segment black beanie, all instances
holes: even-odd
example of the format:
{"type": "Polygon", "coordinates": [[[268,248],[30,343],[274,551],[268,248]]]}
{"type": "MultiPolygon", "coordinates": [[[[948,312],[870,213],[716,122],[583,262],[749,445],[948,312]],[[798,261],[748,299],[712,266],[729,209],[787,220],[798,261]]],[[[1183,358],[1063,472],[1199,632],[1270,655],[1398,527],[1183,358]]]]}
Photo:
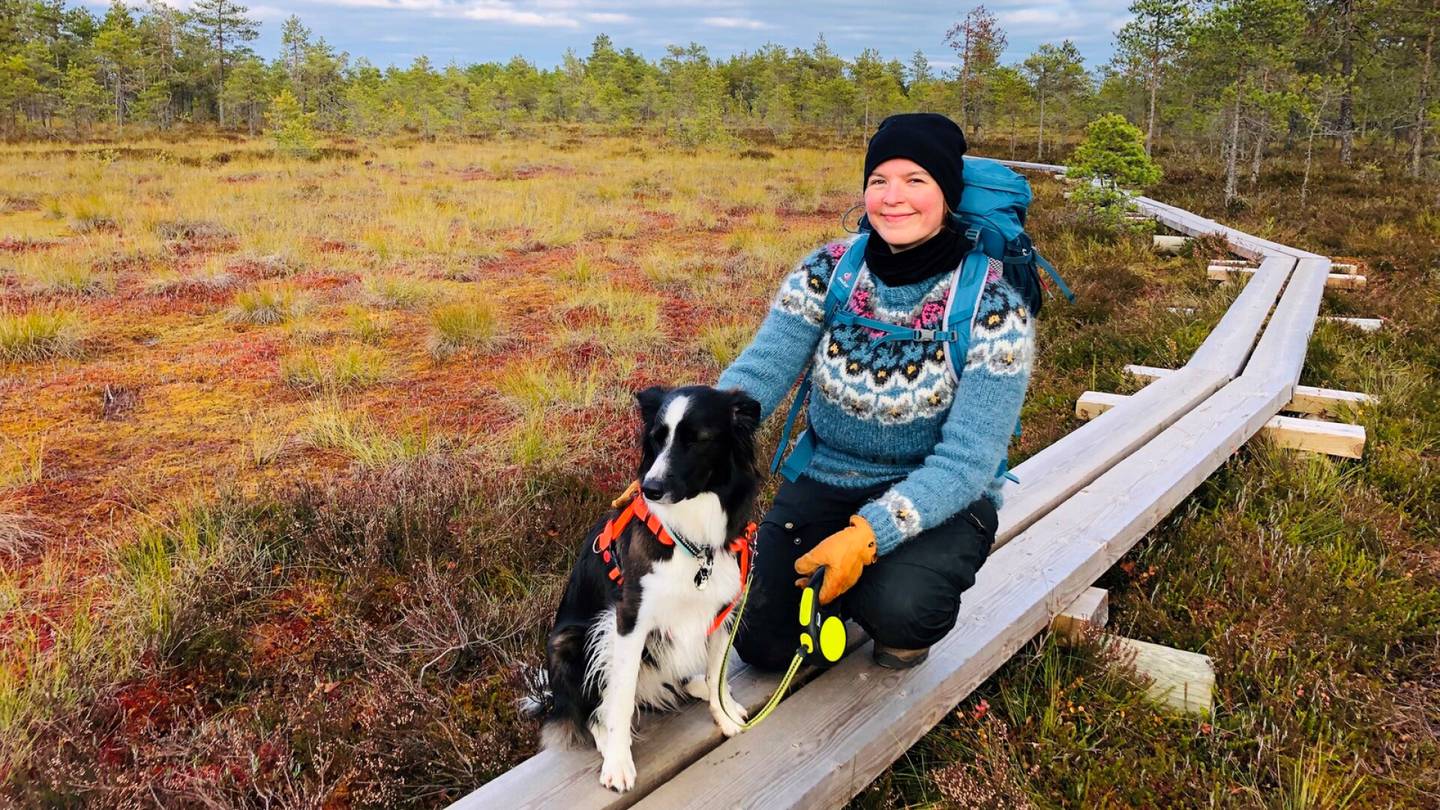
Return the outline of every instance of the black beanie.
{"type": "Polygon", "coordinates": [[[935,113],[909,113],[890,116],[882,120],[870,140],[865,159],[862,189],[877,166],[893,158],[908,158],[923,168],[938,182],[950,211],[959,209],[963,187],[963,158],[967,145],[962,129],[946,116],[935,113]]]}

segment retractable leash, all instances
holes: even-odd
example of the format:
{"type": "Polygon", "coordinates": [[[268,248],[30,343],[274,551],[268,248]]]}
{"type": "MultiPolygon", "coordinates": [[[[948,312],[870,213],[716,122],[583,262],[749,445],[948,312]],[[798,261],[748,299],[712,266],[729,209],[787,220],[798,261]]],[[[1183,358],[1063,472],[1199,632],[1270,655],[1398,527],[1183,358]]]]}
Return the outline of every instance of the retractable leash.
{"type": "MultiPolygon", "coordinates": [[[[799,606],[799,645],[789,666],[771,697],[755,716],[743,722],[733,716],[725,702],[725,677],[735,634],[733,630],[728,640],[718,676],[722,710],[730,720],[746,731],[766,718],[779,704],[791,685],[802,664],[828,665],[838,662],[845,652],[846,633],[843,620],[836,615],[827,613],[819,600],[825,569],[822,565],[812,575],[802,590],[799,606]]],[[[735,611],[737,630],[744,611],[749,591],[749,584],[747,580],[742,586],[742,595],[735,611]]]]}

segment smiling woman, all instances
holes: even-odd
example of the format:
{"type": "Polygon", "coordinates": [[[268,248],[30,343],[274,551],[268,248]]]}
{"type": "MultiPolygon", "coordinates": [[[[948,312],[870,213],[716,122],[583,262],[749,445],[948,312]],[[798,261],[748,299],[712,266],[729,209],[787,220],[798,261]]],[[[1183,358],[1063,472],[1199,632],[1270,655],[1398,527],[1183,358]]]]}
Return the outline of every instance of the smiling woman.
{"type": "Polygon", "coordinates": [[[822,603],[840,599],[840,613],[856,620],[875,639],[876,663],[899,668],[916,665],[954,625],[962,592],[971,586],[994,541],[1001,483],[997,475],[1028,384],[1035,340],[1031,310],[1004,278],[1001,261],[982,262],[970,276],[957,272],[974,245],[954,224],[962,195],[965,139],[959,127],[942,115],[922,113],[892,116],[883,121],[868,145],[863,174],[867,236],[863,248],[837,241],[815,250],[783,280],[771,310],[751,344],[720,377],[719,386],[741,388],[761,402],[762,417],[772,412],[808,364],[813,382],[807,408],[809,431],[786,466],[787,478],[760,528],[750,601],[734,647],[748,663],[769,669],[790,661],[800,582],[824,565],[822,603]],[[951,365],[947,313],[964,277],[980,293],[962,363],[951,365]],[[841,262],[848,250],[863,250],[863,263],[841,262]],[[832,283],[850,295],[828,296],[832,283]]]}

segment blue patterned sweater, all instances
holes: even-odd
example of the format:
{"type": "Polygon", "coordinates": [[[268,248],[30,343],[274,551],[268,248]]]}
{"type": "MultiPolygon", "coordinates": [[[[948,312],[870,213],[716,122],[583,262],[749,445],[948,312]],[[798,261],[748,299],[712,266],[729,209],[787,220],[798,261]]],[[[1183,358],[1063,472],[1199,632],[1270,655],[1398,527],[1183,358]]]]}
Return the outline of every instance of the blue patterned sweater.
{"type": "MultiPolygon", "coordinates": [[[[879,333],[857,325],[823,327],[823,308],[830,275],[847,242],[839,241],[818,248],[785,277],[768,313],[752,342],[718,379],[719,388],[739,387],[761,402],[763,419],[776,409],[809,363],[815,364],[807,418],[818,443],[806,476],[837,487],[858,488],[893,483],[887,491],[858,510],[875,532],[879,555],[887,554],[904,541],[949,519],[983,493],[999,507],[1003,480],[995,476],[1018,417],[1028,383],[1034,355],[1034,323],[1020,296],[1001,277],[1002,264],[992,258],[963,373],[958,383],[941,343],[909,340],[873,341],[879,333]]],[[[847,307],[862,316],[909,327],[940,328],[954,275],[950,272],[910,285],[888,287],[863,268],[847,307]]]]}

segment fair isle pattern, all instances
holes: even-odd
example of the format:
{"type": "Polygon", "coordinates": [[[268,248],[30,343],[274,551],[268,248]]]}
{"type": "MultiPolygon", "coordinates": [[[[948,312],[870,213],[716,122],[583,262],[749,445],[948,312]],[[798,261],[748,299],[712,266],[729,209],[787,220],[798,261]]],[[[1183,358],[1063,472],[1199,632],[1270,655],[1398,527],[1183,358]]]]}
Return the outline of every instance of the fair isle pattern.
{"type": "Polygon", "coordinates": [[[991,286],[982,298],[973,329],[965,367],[967,372],[981,368],[996,376],[1011,376],[1029,373],[1033,364],[1034,341],[1031,334],[1030,313],[1017,294],[1007,287],[991,286]]]}
{"type": "Polygon", "coordinates": [[[848,247],[848,242],[837,241],[828,244],[810,254],[783,280],[772,309],[800,317],[810,323],[819,326],[823,321],[824,305],[828,283],[836,263],[848,247]]]}
{"type": "MultiPolygon", "coordinates": [[[[953,399],[956,382],[941,342],[908,340],[877,340],[883,333],[860,326],[834,325],[822,338],[813,357],[815,391],[850,415],[892,426],[937,415],[949,407],[953,399]]],[[[885,307],[869,273],[862,270],[847,308],[859,316],[913,328],[941,329],[954,274],[943,274],[916,304],[899,308],[885,307]]]]}
{"type": "MultiPolygon", "coordinates": [[[[1021,298],[1002,278],[1003,263],[992,259],[959,381],[941,342],[892,339],[878,344],[867,328],[851,326],[824,327],[823,309],[830,276],[850,243],[838,240],[816,249],[786,275],[756,336],[716,382],[720,388],[739,387],[760,401],[764,418],[776,410],[808,364],[815,364],[807,416],[818,442],[805,475],[834,487],[857,488],[889,483],[890,489],[858,510],[875,531],[878,553],[884,555],[909,538],[940,525],[982,494],[1001,505],[1003,481],[996,477],[1028,385],[1034,352],[1034,323],[1021,298]]],[[[908,327],[941,327],[953,274],[943,274],[933,281],[888,288],[861,268],[849,306],[856,314],[908,327]]]]}
{"type": "Polygon", "coordinates": [[[920,532],[922,528],[920,513],[916,509],[914,503],[908,498],[892,488],[873,502],[885,511],[902,538],[908,538],[920,532]]]}

